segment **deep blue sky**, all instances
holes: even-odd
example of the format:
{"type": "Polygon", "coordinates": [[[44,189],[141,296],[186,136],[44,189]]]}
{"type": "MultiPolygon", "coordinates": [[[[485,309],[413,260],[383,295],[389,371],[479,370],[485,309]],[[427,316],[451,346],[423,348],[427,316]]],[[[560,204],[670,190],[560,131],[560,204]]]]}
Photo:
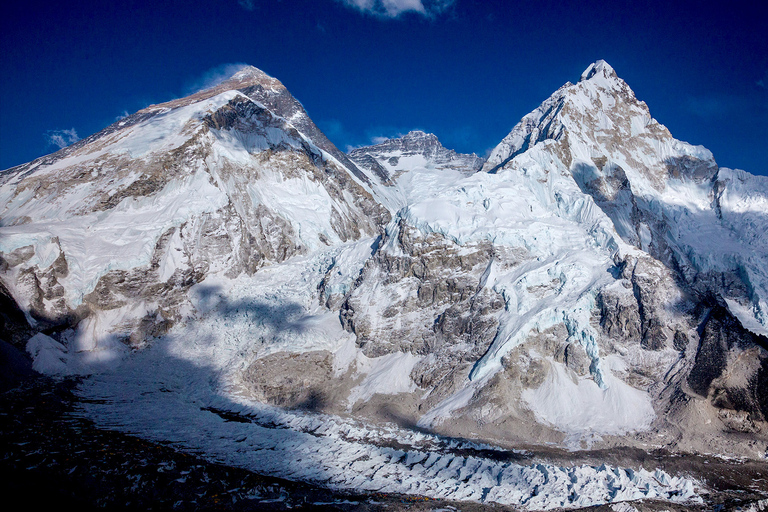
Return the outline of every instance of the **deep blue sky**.
{"type": "MultiPolygon", "coordinates": [[[[710,148],[719,164],[768,175],[768,2],[606,1],[500,1],[440,0],[441,9],[432,9],[435,0],[423,0],[426,12],[405,11],[394,17],[361,11],[338,0],[197,0],[90,2],[58,2],[27,0],[5,5],[0,26],[0,170],[58,149],[48,141],[54,134],[69,141],[72,128],[82,138],[106,126],[122,114],[190,93],[232,63],[249,63],[280,79],[305,107],[313,119],[340,148],[368,144],[374,137],[393,136],[416,128],[435,133],[447,147],[483,155],[508,133],[517,121],[567,81],[576,81],[584,68],[597,59],[606,59],[675,137],[710,148]]],[[[422,0],[384,0],[390,5],[419,5],[422,0]]],[[[345,0],[363,5],[379,0],[345,0]]]]}

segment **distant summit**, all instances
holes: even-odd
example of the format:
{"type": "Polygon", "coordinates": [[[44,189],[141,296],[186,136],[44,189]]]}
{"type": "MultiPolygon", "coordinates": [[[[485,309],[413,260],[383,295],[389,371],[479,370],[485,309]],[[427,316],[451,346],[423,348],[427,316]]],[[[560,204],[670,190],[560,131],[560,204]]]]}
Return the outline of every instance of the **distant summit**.
{"type": "Polygon", "coordinates": [[[375,145],[357,148],[349,152],[349,157],[354,161],[362,165],[370,165],[371,159],[384,166],[389,177],[396,173],[413,168],[414,164],[429,168],[447,168],[471,172],[477,170],[483,164],[483,159],[474,154],[460,154],[453,150],[445,148],[439,140],[436,135],[419,130],[413,130],[402,136],[389,139],[375,145]]]}

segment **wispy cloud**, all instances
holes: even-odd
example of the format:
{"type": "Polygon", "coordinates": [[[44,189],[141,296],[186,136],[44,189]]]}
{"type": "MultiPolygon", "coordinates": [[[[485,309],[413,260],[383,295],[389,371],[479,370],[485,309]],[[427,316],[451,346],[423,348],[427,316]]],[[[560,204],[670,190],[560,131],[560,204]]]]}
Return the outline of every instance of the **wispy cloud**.
{"type": "Polygon", "coordinates": [[[321,130],[330,140],[336,144],[346,143],[353,136],[345,127],[342,122],[337,119],[322,119],[315,122],[321,130]]]}
{"type": "Polygon", "coordinates": [[[706,96],[691,96],[685,99],[685,106],[690,113],[702,118],[721,118],[743,109],[747,103],[747,99],[739,96],[731,95],[710,95],[706,96]]]}
{"type": "Polygon", "coordinates": [[[383,129],[379,127],[365,130],[365,134],[358,133],[354,133],[348,129],[342,122],[337,119],[323,119],[316,122],[326,136],[340,148],[344,148],[346,152],[362,147],[383,142],[391,138],[380,134],[389,133],[393,129],[383,129]]]}
{"type": "Polygon", "coordinates": [[[316,122],[321,131],[339,148],[343,148],[347,153],[355,149],[380,144],[394,138],[401,137],[414,130],[430,132],[423,127],[415,126],[408,127],[399,126],[371,126],[361,130],[353,130],[348,128],[340,121],[336,119],[322,119],[316,122]]]}
{"type": "Polygon", "coordinates": [[[382,136],[371,136],[367,137],[363,143],[357,144],[347,144],[345,147],[345,152],[348,153],[356,149],[367,147],[373,145],[377,145],[385,142],[391,139],[402,135],[401,134],[392,137],[382,136]]]}
{"type": "Polygon", "coordinates": [[[764,89],[768,89],[768,69],[764,74],[763,78],[759,79],[756,83],[760,88],[764,89]]]}
{"type": "Polygon", "coordinates": [[[395,18],[406,12],[414,12],[427,17],[433,17],[445,11],[455,3],[455,0],[339,0],[347,6],[358,10],[363,13],[385,18],[395,18]]]}
{"type": "Polygon", "coordinates": [[[248,64],[242,63],[225,63],[210,69],[205,72],[198,78],[194,80],[185,88],[184,95],[187,95],[216,86],[229,78],[248,64]]]}
{"type": "Polygon", "coordinates": [[[372,127],[365,130],[365,134],[350,138],[358,143],[354,144],[346,144],[345,148],[347,152],[360,148],[383,143],[391,139],[402,137],[413,130],[426,131],[420,128],[407,129],[391,127],[372,127]]]}
{"type": "Polygon", "coordinates": [[[238,4],[243,8],[247,10],[252,11],[256,9],[256,0],[238,0],[238,4]]]}
{"type": "Polygon", "coordinates": [[[75,129],[73,128],[66,130],[50,130],[45,133],[46,140],[49,146],[55,146],[60,149],[70,145],[80,140],[75,129]]]}

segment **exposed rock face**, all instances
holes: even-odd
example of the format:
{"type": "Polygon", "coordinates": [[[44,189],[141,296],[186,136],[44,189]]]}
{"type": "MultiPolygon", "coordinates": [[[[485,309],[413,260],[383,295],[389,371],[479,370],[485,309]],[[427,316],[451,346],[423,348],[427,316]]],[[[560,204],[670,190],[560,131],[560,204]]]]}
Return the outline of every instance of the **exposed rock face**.
{"type": "Polygon", "coordinates": [[[322,409],[332,399],[328,395],[328,381],[333,378],[333,355],[326,351],[314,351],[298,354],[277,353],[256,360],[244,373],[243,380],[248,383],[250,392],[260,401],[283,407],[300,408],[312,410],[322,409]]]}
{"type": "Polygon", "coordinates": [[[27,340],[33,336],[35,332],[30,326],[23,312],[18,306],[4,285],[0,281],[0,332],[2,332],[3,340],[16,346],[23,346],[27,340]]]}
{"type": "Polygon", "coordinates": [[[724,307],[715,305],[707,314],[700,328],[700,340],[695,359],[695,363],[687,377],[687,383],[694,392],[705,398],[710,398],[715,406],[720,409],[747,412],[752,421],[765,421],[768,415],[765,387],[766,371],[768,371],[768,339],[754,334],[744,329],[736,319],[724,307]]]}
{"type": "Polygon", "coordinates": [[[657,261],[644,255],[636,259],[630,256],[620,261],[621,273],[616,284],[602,290],[598,295],[597,305],[600,309],[600,325],[607,336],[625,342],[639,343],[646,350],[659,350],[673,347],[678,350],[685,350],[687,339],[683,332],[687,330],[687,321],[680,316],[690,312],[693,305],[691,299],[680,290],[676,282],[674,273],[657,261]]]}
{"type": "Polygon", "coordinates": [[[500,309],[504,305],[499,295],[494,300],[482,289],[481,280],[492,259],[491,244],[482,242],[471,246],[461,246],[436,232],[425,236],[401,219],[395,231],[382,241],[376,254],[367,262],[359,280],[359,284],[349,296],[342,309],[342,316],[368,356],[376,356],[399,350],[425,354],[434,353],[439,346],[458,344],[480,345],[478,349],[461,348],[462,357],[475,361],[482,353],[495,333],[496,321],[490,318],[490,325],[475,325],[471,317],[482,311],[486,313],[500,309]],[[373,305],[379,305],[385,309],[380,310],[373,305]],[[422,321],[415,320],[417,316],[423,317],[422,321]]]}
{"type": "Polygon", "coordinates": [[[455,391],[473,363],[482,356],[496,335],[499,323],[496,315],[505,305],[500,294],[484,286],[483,278],[493,259],[499,257],[487,241],[462,246],[438,233],[423,234],[401,218],[380,243],[376,252],[367,262],[355,286],[340,309],[342,322],[355,336],[364,354],[369,357],[379,357],[396,352],[410,352],[424,357],[412,371],[411,377],[420,388],[432,390],[431,397],[421,406],[426,410],[455,391]]]}

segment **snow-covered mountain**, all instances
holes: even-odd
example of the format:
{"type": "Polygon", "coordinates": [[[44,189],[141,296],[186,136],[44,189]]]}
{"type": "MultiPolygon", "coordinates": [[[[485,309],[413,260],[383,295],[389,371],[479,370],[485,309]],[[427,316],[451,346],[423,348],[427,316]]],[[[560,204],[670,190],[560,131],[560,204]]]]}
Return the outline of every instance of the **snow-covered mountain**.
{"type": "Polygon", "coordinates": [[[538,507],[571,507],[652,496],[695,498],[692,481],[625,477],[608,468],[584,476],[551,466],[531,473],[467,456],[446,456],[434,473],[410,453],[360,448],[361,439],[382,436],[407,446],[411,427],[506,446],[552,445],[570,448],[627,446],[762,457],[768,447],[768,179],[718,167],[709,150],[674,139],[608,64],[599,60],[522,119],[486,160],[445,149],[434,135],[417,132],[343,154],[324,136],[281,83],[254,68],[246,68],[213,89],[141,111],[62,151],[0,173],[0,299],[19,310],[5,315],[1,335],[33,354],[36,368],[52,373],[94,373],[80,391],[95,400],[85,408],[94,421],[220,455],[229,447],[200,439],[197,429],[213,432],[221,422],[210,411],[245,414],[258,425],[278,425],[291,435],[259,432],[247,443],[263,471],[347,487],[370,481],[373,488],[538,507]],[[303,438],[323,458],[302,474],[275,463],[271,449],[289,455],[303,438]],[[494,467],[492,483],[465,479],[468,467],[494,467]],[[332,461],[365,452],[368,458],[339,469],[332,461]],[[538,478],[563,490],[538,494],[538,478]],[[171,415],[196,428],[168,429],[171,415]],[[307,417],[272,407],[311,410],[307,417]],[[605,493],[620,478],[622,491],[605,493]],[[391,457],[391,472],[379,471],[391,457]]]}
{"type": "Polygon", "coordinates": [[[434,134],[414,130],[401,137],[386,140],[375,145],[353,149],[349,154],[349,158],[369,176],[377,198],[394,213],[405,206],[425,197],[423,193],[432,194],[439,188],[445,187],[480,169],[484,161],[474,154],[460,154],[443,146],[434,134]]]}
{"type": "Polygon", "coordinates": [[[0,187],[1,220],[0,251],[3,258],[3,284],[36,330],[59,329],[67,352],[87,355],[87,359],[146,342],[183,317],[188,288],[211,274],[248,275],[269,264],[375,234],[390,215],[371,197],[365,176],[322,135],[284,85],[255,68],[245,68],[215,88],[178,100],[147,108],[60,152],[3,172],[0,187]]]}
{"type": "MultiPolygon", "coordinates": [[[[341,308],[344,320],[367,354],[412,353],[421,355],[410,375],[427,392],[418,403],[418,424],[456,434],[478,429],[488,436],[524,441],[577,443],[600,437],[607,443],[626,443],[628,439],[703,450],[702,433],[761,432],[758,453],[765,443],[766,389],[768,374],[764,317],[767,258],[764,231],[768,217],[766,179],[717,167],[708,150],[675,140],[606,63],[599,61],[586,70],[578,84],[566,84],[532,113],[525,117],[492,153],[483,170],[397,212],[377,250],[341,308]]],[[[736,437],[722,436],[718,450],[741,450],[736,437]]]]}
{"type": "Polygon", "coordinates": [[[689,400],[689,394],[710,398],[727,430],[760,430],[753,421],[764,422],[768,413],[765,390],[768,374],[765,358],[768,296],[768,247],[765,230],[768,213],[768,179],[719,167],[709,151],[674,139],[665,127],[653,120],[646,106],[603,60],[586,69],[578,84],[564,86],[516,126],[491,155],[483,170],[490,172],[510,172],[519,177],[551,182],[554,173],[565,175],[607,215],[621,240],[641,252],[628,251],[619,244],[613,260],[621,272],[621,280],[596,294],[603,334],[624,341],[637,341],[645,351],[662,352],[669,347],[681,351],[681,360],[666,369],[664,381],[669,407],[664,418],[693,415],[708,417],[716,412],[696,400],[689,400]]]}
{"type": "Polygon", "coordinates": [[[349,156],[353,161],[375,171],[381,177],[382,181],[390,182],[396,180],[398,174],[406,173],[418,168],[437,169],[452,169],[473,172],[479,170],[483,163],[482,159],[474,154],[460,154],[443,146],[435,135],[426,133],[422,131],[414,130],[400,137],[386,140],[375,145],[357,148],[350,151],[349,156]]]}

